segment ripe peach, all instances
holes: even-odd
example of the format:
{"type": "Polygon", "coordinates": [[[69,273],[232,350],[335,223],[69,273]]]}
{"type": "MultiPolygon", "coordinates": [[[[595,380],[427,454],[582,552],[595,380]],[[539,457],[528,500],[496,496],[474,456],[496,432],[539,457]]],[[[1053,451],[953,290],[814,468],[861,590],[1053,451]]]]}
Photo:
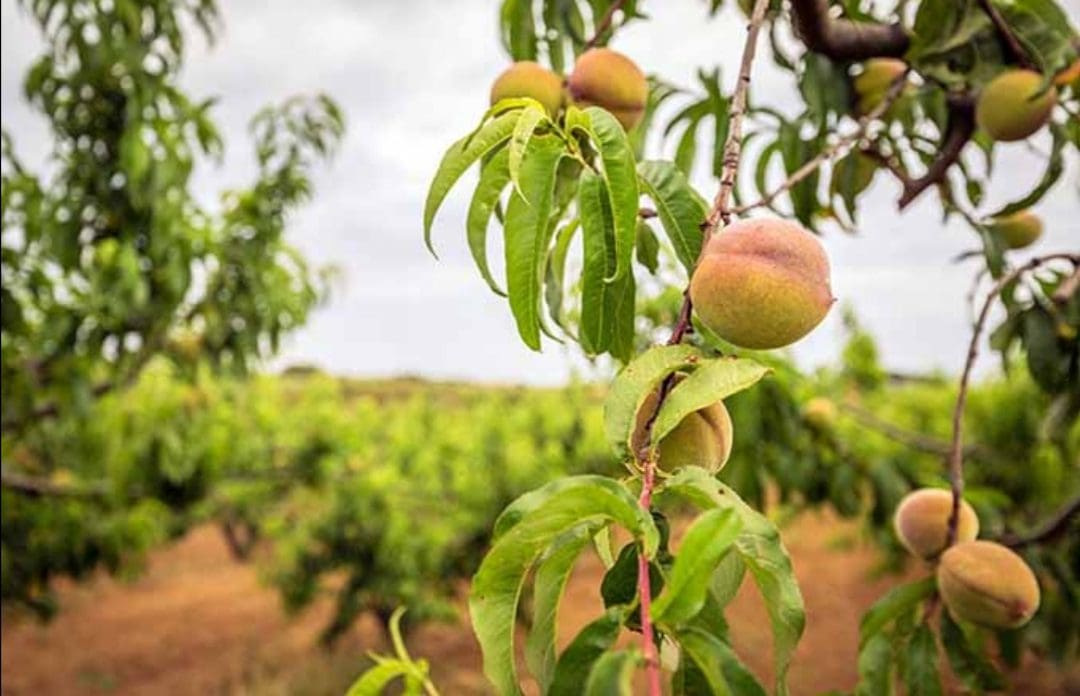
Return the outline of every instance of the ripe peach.
{"type": "Polygon", "coordinates": [[[1057,98],[1056,89],[1052,86],[1043,91],[1043,76],[1031,70],[1014,69],[1000,74],[982,89],[976,105],[976,118],[978,125],[994,139],[1000,141],[1016,141],[1026,138],[1042,128],[1048,120],[1057,98]]]}
{"type": "Polygon", "coordinates": [[[1027,623],[1037,611],[1040,601],[1040,589],[1034,573],[1021,557],[1001,544],[988,541],[970,541],[952,546],[943,553],[937,570],[938,588],[943,602],[955,618],[994,628],[1016,628],[1027,623]]]}
{"type": "MultiPolygon", "coordinates": [[[[952,492],[943,489],[923,488],[909,493],[899,504],[894,515],[894,529],[901,543],[913,555],[926,559],[935,558],[946,547],[948,521],[951,514],[952,492]]],[[[979,521],[973,508],[963,499],[960,506],[957,529],[956,542],[973,541],[978,535],[979,521]]]]}
{"type": "Polygon", "coordinates": [[[989,223],[990,228],[997,234],[1008,248],[1017,249],[1029,246],[1039,238],[1043,231],[1043,224],[1041,219],[1029,210],[1023,210],[1011,215],[992,219],[989,223]]]}
{"type": "Polygon", "coordinates": [[[829,264],[823,248],[816,237],[794,222],[773,218],[761,218],[737,222],[711,236],[690,282],[691,299],[700,321],[721,338],[735,345],[752,349],[771,349],[786,346],[802,338],[822,321],[834,301],[829,284],[829,264]]]}
{"type": "MultiPolygon", "coordinates": [[[[659,442],[659,465],[662,470],[670,472],[688,466],[698,466],[713,472],[719,471],[726,463],[730,455],[733,443],[733,425],[728,411],[721,401],[689,414],[659,442]]],[[[643,426],[655,407],[658,396],[658,390],[648,396],[639,410],[633,444],[635,450],[640,449],[644,442],[643,426]]],[[[677,382],[684,380],[684,375],[676,375],[677,382]]]]}
{"type": "Polygon", "coordinates": [[[595,105],[609,111],[627,131],[632,129],[642,118],[648,97],[648,84],[645,76],[635,63],[624,55],[608,48],[595,48],[587,51],[579,57],[568,80],[569,93],[574,102],[583,105],[595,105]]]}
{"type": "Polygon", "coordinates": [[[561,107],[563,101],[562,80],[558,75],[533,61],[520,61],[513,64],[496,79],[491,88],[490,101],[492,105],[503,99],[527,97],[534,99],[542,104],[551,116],[555,116],[561,107]]]}

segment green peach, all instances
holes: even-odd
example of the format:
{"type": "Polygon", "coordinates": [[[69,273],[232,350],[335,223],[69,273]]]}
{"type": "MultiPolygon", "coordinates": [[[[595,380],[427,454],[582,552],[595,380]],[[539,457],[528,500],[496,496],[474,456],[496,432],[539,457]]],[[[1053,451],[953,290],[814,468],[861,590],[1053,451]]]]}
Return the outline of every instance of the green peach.
{"type": "MultiPolygon", "coordinates": [[[[659,468],[668,472],[690,466],[697,466],[713,472],[719,471],[729,459],[733,443],[733,425],[728,411],[722,402],[716,402],[687,416],[659,442],[659,468]]],[[[633,441],[635,451],[644,445],[643,425],[655,408],[658,395],[658,390],[647,397],[638,411],[636,428],[633,441]]],[[[677,383],[686,377],[680,374],[676,376],[677,383]]]]}
{"type": "Polygon", "coordinates": [[[829,286],[829,264],[823,248],[816,237],[794,222],[772,218],[761,218],[737,222],[711,236],[691,280],[690,289],[692,303],[700,321],[721,338],[737,346],[753,349],[772,349],[786,346],[802,338],[823,320],[834,300],[829,286]]]}
{"type": "Polygon", "coordinates": [[[970,541],[952,546],[942,554],[937,571],[938,588],[943,602],[954,618],[993,628],[1017,628],[1027,623],[1037,611],[1040,601],[1040,589],[1034,573],[1021,557],[1001,544],[988,541],[970,541]]]}
{"type": "Polygon", "coordinates": [[[907,65],[902,60],[889,58],[876,58],[866,61],[862,71],[853,80],[853,85],[857,98],[857,110],[860,115],[865,115],[873,111],[884,99],[892,83],[907,71],[907,65]]]}
{"type": "Polygon", "coordinates": [[[1043,231],[1043,224],[1041,219],[1029,210],[1023,210],[1011,215],[995,218],[990,221],[989,225],[992,231],[999,236],[1008,248],[1017,249],[1029,246],[1039,238],[1043,231]]]}
{"type": "Polygon", "coordinates": [[[496,79],[491,88],[490,101],[492,105],[503,99],[529,97],[541,103],[552,117],[557,114],[563,102],[562,79],[555,73],[532,61],[520,61],[513,64],[496,79]]]}
{"type": "Polygon", "coordinates": [[[1056,89],[1052,86],[1043,91],[1043,77],[1039,73],[1029,70],[1016,69],[1007,71],[997,76],[982,89],[976,105],[976,118],[978,125],[994,139],[1000,141],[1015,141],[1024,139],[1041,129],[1049,119],[1051,112],[1057,101],[1056,89]]]}
{"type": "MultiPolygon", "coordinates": [[[[946,489],[924,488],[910,493],[902,499],[895,512],[893,521],[896,534],[902,544],[909,552],[918,557],[928,559],[938,556],[946,546],[948,525],[952,509],[952,493],[946,489]]],[[[972,541],[978,536],[979,521],[973,508],[962,499],[959,511],[956,541],[961,542],[972,541]]]]}
{"type": "Polygon", "coordinates": [[[595,105],[609,111],[628,132],[642,119],[648,98],[648,84],[645,76],[636,64],[626,56],[608,48],[594,48],[583,53],[578,59],[568,81],[568,91],[573,101],[581,106],[595,105]]]}

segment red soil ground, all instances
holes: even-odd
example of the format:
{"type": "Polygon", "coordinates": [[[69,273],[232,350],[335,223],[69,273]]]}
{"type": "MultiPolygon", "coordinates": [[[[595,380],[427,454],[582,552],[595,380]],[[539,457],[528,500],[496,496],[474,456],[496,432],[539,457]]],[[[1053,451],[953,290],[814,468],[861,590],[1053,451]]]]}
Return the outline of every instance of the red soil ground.
{"type": "MultiPolygon", "coordinates": [[[[260,585],[255,567],[232,561],[218,532],[204,527],[151,557],[146,573],[130,584],[104,578],[61,590],[62,612],[47,626],[19,617],[3,617],[1,693],[13,696],[63,694],[79,695],[338,694],[364,665],[364,651],[384,648],[382,633],[374,621],[364,618],[332,652],[319,648],[316,637],[330,610],[326,601],[291,619],[283,614],[276,592],[260,585]]],[[[901,579],[894,576],[870,579],[876,558],[872,549],[856,544],[856,528],[826,516],[806,515],[785,528],[785,536],[804,594],[808,612],[806,633],[800,644],[791,673],[792,692],[799,695],[853,687],[858,620],[865,608],[901,579]]],[[[468,628],[463,624],[424,626],[408,638],[413,653],[428,658],[444,695],[489,693],[479,672],[479,652],[468,628]]],[[[766,615],[752,584],[748,581],[728,611],[739,653],[757,673],[768,679],[771,642],[766,615]]],[[[597,587],[602,570],[597,558],[583,559],[567,592],[563,636],[568,636],[598,612],[597,587]]],[[[1014,694],[1080,694],[1080,672],[1063,673],[1031,657],[1018,673],[1011,675],[1014,694]]]]}

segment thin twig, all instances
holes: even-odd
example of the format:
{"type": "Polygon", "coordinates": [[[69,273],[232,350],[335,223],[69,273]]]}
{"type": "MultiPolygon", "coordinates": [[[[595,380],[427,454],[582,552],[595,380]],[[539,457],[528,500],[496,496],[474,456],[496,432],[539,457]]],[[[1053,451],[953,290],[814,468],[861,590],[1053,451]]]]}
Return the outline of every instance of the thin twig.
{"type": "MultiPolygon", "coordinates": [[[[737,82],[732,99],[728,138],[725,144],[720,187],[712,208],[702,227],[703,237],[699,261],[710,236],[721,224],[729,224],[731,214],[729,203],[741,155],[742,122],[745,115],[750,74],[759,34],[770,0],[756,0],[748,28],[737,82]]],[[[648,560],[642,552],[638,561],[638,588],[642,633],[642,650],[645,661],[647,682],[650,696],[662,696],[659,661],[656,649],[650,611],[651,595],[648,560]]],[[[657,467],[655,450],[648,448],[657,416],[674,384],[676,375],[672,374],[663,379],[654,408],[642,427],[642,450],[634,454],[642,469],[642,488],[638,504],[649,514],[657,467]]],[[[666,344],[677,345],[691,329],[692,303],[687,287],[675,327],[666,344]]]]}
{"type": "Polygon", "coordinates": [[[86,485],[79,486],[21,474],[0,469],[0,487],[31,497],[100,498],[107,494],[107,489],[104,484],[86,485]]]}
{"type": "Polygon", "coordinates": [[[956,538],[961,497],[963,493],[963,450],[962,437],[963,417],[972,370],[978,354],[979,344],[993,302],[1005,287],[1024,274],[1034,270],[1047,262],[1058,260],[1069,260],[1075,265],[1080,265],[1080,254],[1058,253],[1033,258],[1001,277],[987,294],[974,327],[959,385],[957,398],[952,417],[952,437],[947,461],[952,497],[951,511],[948,525],[947,546],[951,546],[956,538]]]}
{"type": "Polygon", "coordinates": [[[945,134],[936,157],[922,176],[916,179],[902,178],[903,190],[897,206],[902,210],[909,205],[927,189],[944,181],[949,169],[958,161],[963,150],[974,134],[976,129],[974,100],[970,94],[956,94],[947,96],[948,118],[945,134]]]}
{"type": "Polygon", "coordinates": [[[1054,303],[1060,306],[1066,305],[1071,298],[1080,290],[1080,267],[1077,267],[1071,275],[1063,281],[1053,293],[1051,297],[1054,303]]]}
{"type": "Polygon", "coordinates": [[[734,212],[739,215],[761,207],[771,206],[776,198],[804,180],[826,163],[843,154],[851,147],[864,138],[871,124],[883,116],[899,97],[906,83],[907,70],[903,75],[894,80],[882,101],[872,111],[858,119],[858,128],[847,136],[842,137],[831,145],[825,148],[812,159],[805,163],[789,176],[784,182],[755,202],[734,208],[734,212]]]}
{"type": "MultiPolygon", "coordinates": [[[[839,406],[841,410],[851,415],[854,420],[864,427],[877,432],[891,440],[907,447],[930,454],[945,456],[950,452],[950,442],[903,428],[881,418],[875,414],[863,408],[847,402],[841,402],[839,406]]],[[[964,455],[988,459],[992,458],[992,454],[979,445],[969,445],[964,448],[964,455]]]]}
{"type": "Polygon", "coordinates": [[[1001,37],[1012,60],[1023,67],[1031,69],[1033,65],[1026,51],[1020,43],[998,10],[990,0],[980,0],[980,4],[995,26],[998,33],[1001,37]]]}
{"type": "Polygon", "coordinates": [[[732,99],[732,106],[730,111],[728,136],[724,146],[720,186],[706,221],[704,231],[703,248],[709,237],[719,226],[721,220],[725,226],[731,222],[730,200],[735,184],[742,146],[742,125],[746,110],[751,68],[755,53],[759,33],[769,3],[758,0],[754,7],[742,56],[737,84],[732,99]]]}
{"type": "Polygon", "coordinates": [[[1062,535],[1068,528],[1072,521],[1080,512],[1080,496],[1077,496],[1063,507],[1060,511],[1037,529],[1026,535],[1010,535],[1003,538],[1002,543],[1011,548],[1017,548],[1052,540],[1062,535]]]}
{"type": "Polygon", "coordinates": [[[616,12],[620,10],[624,4],[626,0],[615,0],[609,7],[596,26],[594,34],[585,44],[584,49],[587,50],[596,47],[602,38],[603,34],[607,32],[611,27],[616,12]]]}

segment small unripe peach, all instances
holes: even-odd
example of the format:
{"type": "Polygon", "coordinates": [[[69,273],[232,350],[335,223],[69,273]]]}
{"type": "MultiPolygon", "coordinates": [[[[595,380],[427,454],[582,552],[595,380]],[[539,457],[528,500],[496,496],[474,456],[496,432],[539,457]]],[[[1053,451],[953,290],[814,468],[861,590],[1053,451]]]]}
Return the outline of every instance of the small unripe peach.
{"type": "Polygon", "coordinates": [[[954,618],[993,628],[1017,628],[1027,623],[1037,611],[1040,601],[1040,589],[1034,573],[1021,557],[1001,544],[987,541],[971,541],[952,546],[942,554],[937,571],[938,589],[944,603],[954,618]]]}
{"type": "Polygon", "coordinates": [[[802,415],[807,424],[816,429],[824,431],[830,429],[836,421],[837,415],[837,407],[833,401],[824,397],[816,397],[809,400],[804,406],[802,411],[802,415]]]}
{"type": "Polygon", "coordinates": [[[503,99],[528,97],[540,102],[553,117],[557,114],[563,102],[562,79],[555,73],[532,61],[521,61],[513,64],[496,79],[491,88],[490,101],[492,105],[503,99]]]}
{"type": "MultiPolygon", "coordinates": [[[[934,558],[946,548],[948,524],[952,507],[952,493],[943,489],[925,488],[910,492],[899,504],[894,515],[894,529],[902,545],[915,556],[926,559],[934,558]]],[[[973,508],[965,501],[961,500],[958,517],[956,542],[973,541],[978,535],[979,521],[973,508]]]]}
{"type": "Polygon", "coordinates": [[[569,93],[574,102],[583,105],[595,105],[608,111],[619,121],[625,130],[631,130],[642,118],[648,97],[648,84],[645,76],[635,63],[624,55],[608,48],[594,48],[583,53],[578,59],[568,81],[569,93]]]}
{"type": "Polygon", "coordinates": [[[1043,231],[1043,224],[1040,218],[1029,210],[1023,210],[1011,215],[995,218],[990,221],[989,225],[992,230],[1004,243],[1009,249],[1017,249],[1029,246],[1039,238],[1043,231]]]}
{"type": "MultiPolygon", "coordinates": [[[[729,459],[733,443],[733,425],[728,411],[722,402],[716,402],[685,417],[677,426],[661,439],[658,448],[660,469],[670,472],[688,466],[698,466],[713,472],[719,471],[729,459]]],[[[658,397],[658,391],[647,396],[637,414],[637,425],[633,442],[636,451],[644,445],[644,424],[655,408],[658,397]]],[[[676,375],[676,382],[682,381],[684,375],[676,375]]]]}
{"type": "Polygon", "coordinates": [[[859,114],[865,115],[874,110],[884,99],[892,83],[907,71],[907,65],[902,60],[890,58],[875,58],[867,61],[864,66],[863,71],[854,78],[853,84],[857,97],[857,110],[859,114]]]}
{"type": "Polygon", "coordinates": [[[1029,70],[1016,69],[1007,71],[996,77],[983,88],[979,96],[976,108],[976,118],[979,126],[994,139],[1000,141],[1016,141],[1026,138],[1042,128],[1048,120],[1057,98],[1056,89],[1051,86],[1043,92],[1043,77],[1039,73],[1029,70]]]}
{"type": "Polygon", "coordinates": [[[711,236],[691,280],[690,289],[692,303],[700,321],[721,338],[737,346],[753,349],[771,349],[786,346],[802,338],[823,320],[833,302],[829,282],[829,264],[823,248],[814,236],[796,223],[774,218],[761,218],[737,222],[711,236]]]}

